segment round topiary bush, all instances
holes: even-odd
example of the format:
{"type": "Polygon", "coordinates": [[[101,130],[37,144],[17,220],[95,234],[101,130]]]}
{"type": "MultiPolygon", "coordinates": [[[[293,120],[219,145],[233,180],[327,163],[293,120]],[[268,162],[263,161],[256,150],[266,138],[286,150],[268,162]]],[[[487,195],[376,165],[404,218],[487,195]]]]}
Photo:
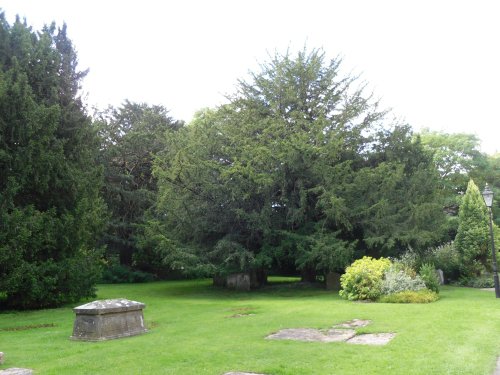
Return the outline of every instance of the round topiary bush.
{"type": "Polygon", "coordinates": [[[385,271],[389,269],[391,265],[391,260],[384,258],[376,259],[366,256],[353,262],[350,266],[346,268],[346,272],[341,277],[341,287],[340,296],[349,300],[375,300],[381,295],[382,283],[385,271]]]}

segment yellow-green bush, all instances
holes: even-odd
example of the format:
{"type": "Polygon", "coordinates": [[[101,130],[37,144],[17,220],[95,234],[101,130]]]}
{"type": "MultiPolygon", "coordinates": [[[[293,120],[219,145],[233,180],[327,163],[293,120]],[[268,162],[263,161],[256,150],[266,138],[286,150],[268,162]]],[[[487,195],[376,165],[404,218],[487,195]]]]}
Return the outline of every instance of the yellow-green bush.
{"type": "Polygon", "coordinates": [[[379,302],[390,303],[429,303],[434,302],[439,299],[438,294],[434,292],[427,289],[423,289],[418,291],[405,291],[380,297],[379,302]]]}
{"type": "Polygon", "coordinates": [[[345,273],[341,278],[341,287],[340,296],[349,300],[376,300],[381,294],[381,289],[383,277],[385,272],[391,265],[391,260],[384,258],[376,259],[366,256],[361,259],[359,259],[354,262],[347,268],[345,273]]]}

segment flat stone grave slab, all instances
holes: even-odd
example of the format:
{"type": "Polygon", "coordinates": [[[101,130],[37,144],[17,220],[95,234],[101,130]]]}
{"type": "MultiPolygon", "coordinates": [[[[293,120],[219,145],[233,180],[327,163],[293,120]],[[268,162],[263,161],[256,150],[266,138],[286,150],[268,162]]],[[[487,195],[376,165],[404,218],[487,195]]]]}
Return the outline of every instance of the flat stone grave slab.
{"type": "Polygon", "coordinates": [[[381,333],[363,334],[357,335],[355,328],[365,327],[372,322],[369,320],[355,319],[334,325],[333,328],[326,330],[313,329],[307,328],[283,329],[266,337],[266,339],[281,340],[290,340],[310,342],[344,342],[352,344],[377,345],[385,345],[395,337],[395,333],[381,333]]]}
{"type": "Polygon", "coordinates": [[[242,372],[228,372],[222,375],[266,375],[264,374],[256,373],[242,372]]]}
{"type": "Polygon", "coordinates": [[[266,337],[267,339],[282,340],[290,340],[310,342],[336,342],[345,341],[355,336],[356,332],[354,330],[346,329],[331,329],[326,331],[322,331],[317,329],[299,328],[297,329],[283,329],[266,337]]]}
{"type": "Polygon", "coordinates": [[[335,328],[359,328],[368,326],[371,322],[371,320],[366,320],[354,319],[349,321],[348,321],[332,326],[335,328]]]}
{"type": "Polygon", "coordinates": [[[145,304],[138,302],[125,299],[110,299],[106,300],[100,300],[76,307],[73,310],[76,315],[73,331],[71,339],[85,341],[100,341],[132,336],[147,332],[144,323],[143,311],[145,304]]]}
{"type": "Polygon", "coordinates": [[[385,345],[389,342],[395,337],[395,333],[374,333],[370,334],[365,334],[357,335],[350,339],[345,341],[350,344],[367,345],[385,345]]]}

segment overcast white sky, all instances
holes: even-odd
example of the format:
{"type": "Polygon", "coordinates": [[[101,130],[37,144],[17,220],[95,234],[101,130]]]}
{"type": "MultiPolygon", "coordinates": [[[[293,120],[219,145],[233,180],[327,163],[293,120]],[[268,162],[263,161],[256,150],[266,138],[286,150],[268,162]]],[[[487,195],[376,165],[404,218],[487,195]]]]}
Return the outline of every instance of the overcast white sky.
{"type": "Polygon", "coordinates": [[[224,0],[141,1],[95,0],[80,1],[58,0],[0,0],[0,6],[12,24],[15,14],[28,18],[27,23],[38,29],[46,22],[67,23],[69,35],[77,48],[81,68],[91,69],[84,83],[88,104],[103,108],[109,104],[118,105],[126,99],[164,105],[175,118],[189,121],[196,110],[217,105],[224,101],[224,94],[233,92],[238,78],[244,78],[248,71],[258,69],[258,63],[266,61],[269,52],[301,49],[305,44],[310,48],[323,48],[329,57],[340,55],[344,58],[343,68],[360,75],[386,107],[391,107],[395,116],[403,118],[417,130],[423,127],[450,132],[475,133],[481,138],[483,151],[491,153],[500,151],[500,110],[499,99],[500,77],[500,0],[393,0],[310,0],[304,1],[254,0],[250,1],[224,0]]]}

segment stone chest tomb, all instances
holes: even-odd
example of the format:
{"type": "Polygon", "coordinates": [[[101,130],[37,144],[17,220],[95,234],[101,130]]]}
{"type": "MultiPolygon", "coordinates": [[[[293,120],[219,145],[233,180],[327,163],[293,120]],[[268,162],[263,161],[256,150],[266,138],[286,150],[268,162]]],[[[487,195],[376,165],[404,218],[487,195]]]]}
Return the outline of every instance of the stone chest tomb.
{"type": "Polygon", "coordinates": [[[110,299],[106,300],[100,300],[76,307],[73,310],[76,315],[71,339],[75,340],[90,341],[100,341],[125,337],[141,334],[147,331],[144,325],[143,309],[145,308],[145,304],[138,302],[125,299],[110,299]]]}

